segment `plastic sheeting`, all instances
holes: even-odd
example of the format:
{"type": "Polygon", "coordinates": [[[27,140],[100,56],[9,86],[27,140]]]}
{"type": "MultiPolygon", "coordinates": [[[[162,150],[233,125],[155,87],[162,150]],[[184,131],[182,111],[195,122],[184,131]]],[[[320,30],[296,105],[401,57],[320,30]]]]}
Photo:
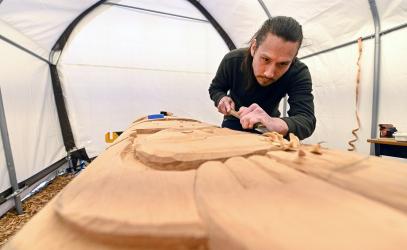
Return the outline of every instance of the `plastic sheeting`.
{"type": "MultiPolygon", "coordinates": [[[[211,81],[223,56],[228,50],[225,44],[209,23],[125,8],[104,6],[96,13],[84,21],[65,49],[60,59],[59,70],[63,85],[69,116],[75,137],[77,147],[85,147],[90,156],[95,156],[105,149],[104,136],[106,132],[123,130],[138,116],[160,112],[161,110],[172,111],[175,115],[191,117],[219,125],[222,117],[218,112],[209,98],[208,89],[211,81]]],[[[187,1],[180,1],[186,6],[171,10],[173,14],[203,18],[187,1]]],[[[141,4],[136,7],[146,7],[141,4]]],[[[168,11],[162,8],[158,11],[168,11]]]]}
{"type": "MultiPolygon", "coordinates": [[[[9,135],[18,181],[23,181],[59,160],[66,155],[63,144],[53,95],[48,63],[47,64],[28,54],[0,40],[0,65],[1,85],[9,135]]],[[[10,187],[8,180],[8,173],[4,158],[4,152],[2,149],[0,172],[0,193],[10,187]]]]}

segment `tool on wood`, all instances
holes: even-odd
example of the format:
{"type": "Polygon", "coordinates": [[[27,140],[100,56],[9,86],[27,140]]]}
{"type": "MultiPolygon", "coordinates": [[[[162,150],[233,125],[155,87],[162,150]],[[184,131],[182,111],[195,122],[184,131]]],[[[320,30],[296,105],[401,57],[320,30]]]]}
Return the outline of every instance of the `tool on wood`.
{"type": "MultiPolygon", "coordinates": [[[[105,142],[108,143],[112,143],[124,132],[122,131],[116,131],[112,132],[106,132],[105,137],[105,142]]],[[[160,113],[158,114],[151,114],[147,116],[147,119],[150,120],[163,119],[167,116],[173,116],[173,114],[172,112],[164,111],[160,111],[160,113]]]]}
{"type": "Polygon", "coordinates": [[[148,115],[147,118],[148,120],[163,119],[165,118],[165,115],[163,114],[150,114],[152,115],[148,115]]]}
{"type": "MultiPolygon", "coordinates": [[[[255,124],[254,123],[253,129],[262,134],[266,133],[267,132],[271,132],[271,131],[267,129],[264,125],[259,122],[255,124]]],[[[229,114],[239,119],[240,119],[240,117],[238,113],[238,112],[233,109],[232,108],[229,112],[229,114]]]]}

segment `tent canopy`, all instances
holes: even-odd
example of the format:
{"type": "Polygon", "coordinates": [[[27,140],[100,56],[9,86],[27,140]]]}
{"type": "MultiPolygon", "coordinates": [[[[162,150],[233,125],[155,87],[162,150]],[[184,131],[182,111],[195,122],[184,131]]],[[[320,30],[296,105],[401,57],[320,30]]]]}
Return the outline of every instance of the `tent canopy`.
{"type": "MultiPolygon", "coordinates": [[[[69,151],[84,148],[90,157],[97,156],[107,145],[104,140],[105,132],[124,130],[135,117],[165,110],[211,123],[220,123],[222,116],[217,112],[209,98],[207,90],[222,57],[231,49],[247,46],[250,39],[267,17],[267,12],[272,16],[284,15],[296,18],[302,25],[305,38],[298,56],[309,67],[313,80],[317,126],[315,133],[305,141],[312,144],[324,140],[330,148],[346,149],[348,141],[353,138],[351,132],[356,125],[355,85],[357,68],[358,47],[355,41],[360,37],[364,38],[361,59],[361,77],[359,110],[361,123],[357,148],[359,152],[369,154],[369,146],[365,140],[371,136],[372,102],[378,101],[378,123],[394,123],[399,130],[407,131],[407,119],[405,113],[407,90],[406,83],[407,79],[402,60],[407,57],[406,28],[407,0],[303,1],[288,1],[284,3],[273,0],[256,1],[238,0],[175,0],[171,1],[123,0],[100,1],[88,0],[22,0],[18,1],[4,0],[0,3],[0,82],[18,183],[22,182],[47,168],[65,157],[69,151]],[[373,37],[376,32],[371,7],[377,6],[381,32],[379,96],[376,101],[373,96],[375,41],[373,37]],[[337,48],[324,53],[317,52],[337,48]]],[[[8,189],[10,185],[2,143],[0,149],[0,193],[8,189]]]]}

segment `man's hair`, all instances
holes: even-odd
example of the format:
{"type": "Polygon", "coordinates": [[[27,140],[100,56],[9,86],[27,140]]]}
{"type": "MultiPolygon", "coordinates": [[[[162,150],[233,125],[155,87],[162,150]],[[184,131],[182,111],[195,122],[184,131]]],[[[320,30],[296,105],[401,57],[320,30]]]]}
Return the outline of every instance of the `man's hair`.
{"type": "MultiPolygon", "coordinates": [[[[266,20],[257,32],[253,36],[250,41],[250,45],[252,45],[255,38],[256,42],[256,49],[260,46],[270,32],[286,41],[294,42],[298,42],[300,47],[302,43],[303,38],[302,27],[294,18],[285,16],[277,16],[266,20]]],[[[253,72],[252,67],[253,58],[250,52],[250,46],[247,51],[243,62],[241,66],[242,71],[245,73],[246,90],[249,90],[253,86],[256,79],[253,72]]]]}

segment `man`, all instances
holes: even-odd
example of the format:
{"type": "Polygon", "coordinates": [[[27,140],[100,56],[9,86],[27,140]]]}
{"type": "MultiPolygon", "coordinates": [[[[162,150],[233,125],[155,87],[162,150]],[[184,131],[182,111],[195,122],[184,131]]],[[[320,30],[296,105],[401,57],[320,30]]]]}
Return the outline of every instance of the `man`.
{"type": "Polygon", "coordinates": [[[210,86],[209,93],[219,112],[225,115],[222,127],[253,132],[253,126],[258,123],[263,124],[268,130],[277,132],[285,136],[292,132],[301,139],[309,137],[315,129],[316,119],[314,115],[314,109],[311,77],[307,66],[296,58],[303,39],[302,28],[296,20],[290,17],[279,16],[265,21],[261,28],[255,34],[251,40],[249,48],[232,50],[224,57],[210,86]],[[281,100],[287,93],[289,97],[288,102],[290,106],[288,113],[289,117],[280,118],[278,107],[281,100]],[[228,114],[233,109],[238,111],[240,120],[228,114]]]}

